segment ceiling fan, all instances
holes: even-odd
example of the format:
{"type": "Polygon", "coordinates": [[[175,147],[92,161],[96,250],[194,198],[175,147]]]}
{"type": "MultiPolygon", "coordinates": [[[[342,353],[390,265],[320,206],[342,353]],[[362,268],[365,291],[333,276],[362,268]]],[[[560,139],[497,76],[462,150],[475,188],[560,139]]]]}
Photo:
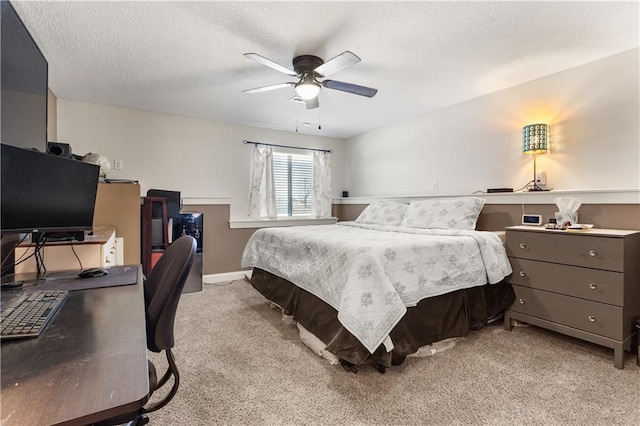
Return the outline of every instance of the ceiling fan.
{"type": "Polygon", "coordinates": [[[326,62],[317,56],[309,55],[299,55],[292,60],[293,70],[279,64],[256,53],[245,53],[244,56],[290,76],[299,78],[299,82],[285,82],[246,90],[242,93],[257,93],[286,87],[293,86],[297,95],[291,100],[305,103],[307,109],[318,108],[319,104],[317,97],[322,87],[372,98],[377,93],[377,89],[334,80],[319,80],[361,61],[358,56],[349,51],[346,51],[326,62]]]}

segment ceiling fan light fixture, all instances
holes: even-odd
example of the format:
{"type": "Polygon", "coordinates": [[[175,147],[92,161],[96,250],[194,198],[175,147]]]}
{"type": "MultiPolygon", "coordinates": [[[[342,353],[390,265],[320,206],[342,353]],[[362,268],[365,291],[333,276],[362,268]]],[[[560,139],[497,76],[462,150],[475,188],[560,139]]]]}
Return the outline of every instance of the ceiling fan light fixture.
{"type": "Polygon", "coordinates": [[[308,74],[303,77],[301,81],[295,84],[295,90],[298,95],[302,98],[306,100],[315,98],[319,94],[321,87],[318,83],[314,81],[313,76],[308,74]]]}
{"type": "Polygon", "coordinates": [[[258,93],[286,87],[294,86],[296,94],[292,101],[304,103],[307,109],[315,109],[319,107],[318,96],[322,88],[330,89],[371,98],[377,94],[377,89],[334,80],[325,80],[326,77],[356,63],[360,62],[360,58],[351,52],[346,51],[326,62],[314,55],[300,55],[293,58],[293,70],[285,67],[260,55],[253,53],[245,53],[246,57],[288,75],[298,77],[299,82],[288,82],[260,87],[242,91],[246,93],[258,93]]]}

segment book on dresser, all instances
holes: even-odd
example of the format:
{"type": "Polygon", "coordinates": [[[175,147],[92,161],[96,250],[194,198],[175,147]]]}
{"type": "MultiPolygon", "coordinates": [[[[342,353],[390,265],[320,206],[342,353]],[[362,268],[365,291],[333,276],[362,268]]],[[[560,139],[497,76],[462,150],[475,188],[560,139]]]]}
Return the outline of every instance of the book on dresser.
{"type": "Polygon", "coordinates": [[[633,345],[637,338],[636,323],[640,317],[640,231],[630,230],[595,229],[575,231],[548,230],[543,227],[515,226],[506,228],[506,248],[513,271],[508,280],[513,286],[517,299],[505,313],[505,328],[511,331],[513,319],[614,349],[614,366],[620,369],[624,367],[625,350],[629,351],[636,350],[633,345]]]}

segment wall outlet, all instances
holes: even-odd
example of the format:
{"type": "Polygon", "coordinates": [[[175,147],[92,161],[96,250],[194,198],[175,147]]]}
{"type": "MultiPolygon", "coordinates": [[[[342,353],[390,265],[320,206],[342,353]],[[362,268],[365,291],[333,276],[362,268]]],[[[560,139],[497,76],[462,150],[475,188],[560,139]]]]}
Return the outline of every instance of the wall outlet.
{"type": "Polygon", "coordinates": [[[433,183],[432,188],[434,190],[438,190],[439,188],[439,183],[437,180],[433,183]]]}
{"type": "Polygon", "coordinates": [[[547,177],[546,172],[542,171],[538,172],[536,172],[536,182],[535,182],[537,185],[544,186],[547,184],[547,177]]]}
{"type": "Polygon", "coordinates": [[[121,160],[114,160],[114,170],[122,170],[123,168],[123,161],[121,160]]]}

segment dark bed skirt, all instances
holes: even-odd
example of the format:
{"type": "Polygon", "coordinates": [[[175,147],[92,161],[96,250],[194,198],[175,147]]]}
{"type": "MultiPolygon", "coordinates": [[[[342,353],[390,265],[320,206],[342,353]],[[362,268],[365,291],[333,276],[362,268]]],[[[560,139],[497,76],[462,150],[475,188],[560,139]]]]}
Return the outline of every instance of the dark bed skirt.
{"type": "Polygon", "coordinates": [[[406,314],[393,329],[390,334],[395,349],[388,353],[382,344],[372,355],[338,320],[335,309],[314,295],[284,279],[258,268],[254,268],[251,280],[252,286],[267,299],[282,308],[284,312],[327,345],[326,349],[341,359],[356,365],[370,364],[388,366],[401,364],[409,354],[415,353],[419,348],[447,338],[467,336],[473,330],[481,329],[488,321],[500,316],[507,307],[516,299],[511,285],[505,282],[455,291],[447,294],[422,300],[414,307],[408,308],[406,314]]]}

